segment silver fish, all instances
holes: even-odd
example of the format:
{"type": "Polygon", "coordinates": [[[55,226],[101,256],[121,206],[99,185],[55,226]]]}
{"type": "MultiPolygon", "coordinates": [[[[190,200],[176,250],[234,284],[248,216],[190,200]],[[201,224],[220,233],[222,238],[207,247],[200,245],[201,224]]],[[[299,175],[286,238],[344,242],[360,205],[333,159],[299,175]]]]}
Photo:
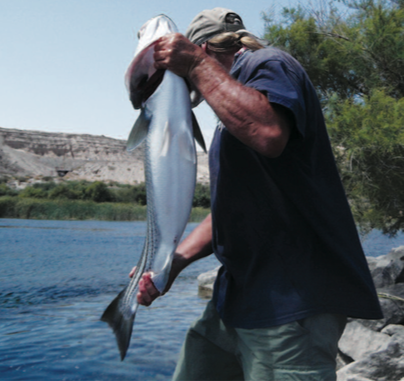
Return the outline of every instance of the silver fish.
{"type": "Polygon", "coordinates": [[[138,306],[136,298],[139,280],[144,272],[153,272],[152,280],[157,289],[162,293],[166,286],[174,253],[184,231],[190,215],[196,180],[196,153],[193,130],[198,132],[197,137],[204,149],[203,138],[191,109],[190,94],[184,79],[168,71],[158,73],[153,65],[153,42],[165,34],[177,32],[177,28],[171,19],[163,14],[148,21],[139,32],[139,44],[134,58],[125,75],[126,83],[133,106],[142,110],[128,138],[127,149],[133,150],[145,139],[145,169],[147,200],[147,227],[146,238],[142,254],[137,266],[136,271],[128,285],[111,303],[102,315],[101,320],[107,322],[114,331],[122,360],[124,359],[129,345],[135,316],[138,306]],[[152,95],[145,101],[145,87],[150,94],[148,83],[154,83],[152,95]]]}

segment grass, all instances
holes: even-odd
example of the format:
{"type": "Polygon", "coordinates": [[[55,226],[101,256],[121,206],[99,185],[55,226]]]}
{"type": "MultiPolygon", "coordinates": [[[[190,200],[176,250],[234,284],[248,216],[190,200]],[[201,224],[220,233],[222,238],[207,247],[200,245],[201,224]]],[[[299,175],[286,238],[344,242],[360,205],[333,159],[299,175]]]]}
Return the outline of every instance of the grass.
{"type": "MultiPolygon", "coordinates": [[[[51,220],[97,220],[120,221],[144,221],[147,217],[147,207],[131,203],[97,203],[92,201],[72,200],[56,200],[14,197],[10,196],[0,197],[0,218],[42,219],[51,220]]],[[[209,209],[198,207],[192,209],[190,217],[190,222],[200,222],[208,215],[209,209]]]]}

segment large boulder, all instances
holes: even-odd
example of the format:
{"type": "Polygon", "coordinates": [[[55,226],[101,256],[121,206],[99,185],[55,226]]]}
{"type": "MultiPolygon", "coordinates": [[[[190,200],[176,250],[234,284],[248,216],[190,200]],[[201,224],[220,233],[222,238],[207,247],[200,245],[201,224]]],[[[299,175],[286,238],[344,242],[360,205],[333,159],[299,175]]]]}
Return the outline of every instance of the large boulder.
{"type": "Polygon", "coordinates": [[[374,258],[370,257],[367,258],[369,266],[376,288],[381,288],[392,285],[396,283],[400,283],[404,281],[404,246],[400,247],[392,250],[386,255],[374,258]]]}
{"type": "Polygon", "coordinates": [[[404,297],[404,245],[393,250],[385,256],[374,258],[368,258],[369,267],[377,289],[381,306],[385,317],[379,320],[373,320],[351,319],[347,325],[339,344],[339,362],[340,368],[337,373],[337,381],[404,381],[404,325],[404,297]]]}
{"type": "Polygon", "coordinates": [[[379,341],[380,337],[377,338],[380,345],[373,353],[366,350],[356,351],[356,355],[364,356],[339,370],[337,373],[337,381],[401,381],[404,377],[404,327],[400,325],[389,325],[378,335],[385,335],[388,339],[384,338],[379,341]]]}
{"type": "Polygon", "coordinates": [[[359,322],[355,320],[351,320],[347,325],[339,343],[339,349],[344,355],[350,357],[353,361],[359,360],[369,355],[373,352],[376,352],[385,349],[390,341],[389,335],[380,332],[376,332],[364,326],[359,322]]]}
{"type": "Polygon", "coordinates": [[[220,266],[216,268],[207,272],[201,274],[197,277],[198,285],[198,293],[200,297],[205,298],[207,299],[212,297],[214,283],[216,279],[218,271],[220,267],[220,266]]]}

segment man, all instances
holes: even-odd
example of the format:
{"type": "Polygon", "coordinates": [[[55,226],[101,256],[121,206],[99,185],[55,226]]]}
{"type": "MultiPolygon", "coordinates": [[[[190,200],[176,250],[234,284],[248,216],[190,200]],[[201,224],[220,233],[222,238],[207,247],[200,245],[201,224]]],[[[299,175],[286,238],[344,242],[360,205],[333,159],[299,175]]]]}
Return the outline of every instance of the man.
{"type": "MultiPolygon", "coordinates": [[[[185,37],[179,34],[162,37],[155,46],[155,68],[169,70],[187,79],[191,87],[207,101],[220,120],[209,152],[212,212],[179,246],[174,259],[167,291],[181,270],[196,260],[214,253],[222,264],[215,285],[213,298],[203,315],[188,332],[174,376],[174,380],[335,380],[335,361],[338,341],[343,331],[347,316],[362,318],[382,318],[381,310],[346,198],[336,169],[319,102],[312,84],[300,64],[289,55],[272,47],[264,47],[246,31],[240,16],[227,9],[217,8],[200,13],[191,23],[185,37]]],[[[160,295],[153,285],[150,274],[144,274],[139,286],[139,304],[149,305],[160,295]]]]}

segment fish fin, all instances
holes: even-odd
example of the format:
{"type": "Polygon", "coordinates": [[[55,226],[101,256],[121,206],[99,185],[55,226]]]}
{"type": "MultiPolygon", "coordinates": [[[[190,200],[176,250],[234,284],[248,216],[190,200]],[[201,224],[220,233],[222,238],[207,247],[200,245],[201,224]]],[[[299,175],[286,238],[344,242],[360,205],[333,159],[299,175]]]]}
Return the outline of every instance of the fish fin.
{"type": "Polygon", "coordinates": [[[117,343],[120,353],[121,357],[121,361],[123,361],[126,355],[127,350],[129,346],[132,332],[133,324],[135,317],[136,313],[131,314],[128,318],[127,314],[123,314],[120,308],[120,302],[124,295],[126,288],[118,294],[118,295],[110,304],[106,309],[101,317],[101,321],[107,322],[112,329],[116,337],[117,343]]]}
{"type": "Polygon", "coordinates": [[[127,141],[127,151],[131,151],[140,145],[147,135],[150,122],[151,118],[148,117],[144,108],[142,110],[132,129],[127,141]]]}
{"type": "Polygon", "coordinates": [[[168,121],[167,121],[165,125],[163,133],[163,137],[161,146],[160,151],[160,156],[167,156],[168,152],[170,147],[171,137],[170,125],[168,121]]]}
{"type": "Polygon", "coordinates": [[[181,152],[181,157],[195,164],[197,163],[197,159],[194,141],[191,133],[183,133],[179,135],[177,142],[179,150],[180,154],[181,152]]]}
{"type": "Polygon", "coordinates": [[[194,138],[195,138],[199,145],[203,150],[206,154],[207,152],[207,151],[204,139],[200,127],[193,111],[191,111],[192,117],[192,121],[194,138]]]}

